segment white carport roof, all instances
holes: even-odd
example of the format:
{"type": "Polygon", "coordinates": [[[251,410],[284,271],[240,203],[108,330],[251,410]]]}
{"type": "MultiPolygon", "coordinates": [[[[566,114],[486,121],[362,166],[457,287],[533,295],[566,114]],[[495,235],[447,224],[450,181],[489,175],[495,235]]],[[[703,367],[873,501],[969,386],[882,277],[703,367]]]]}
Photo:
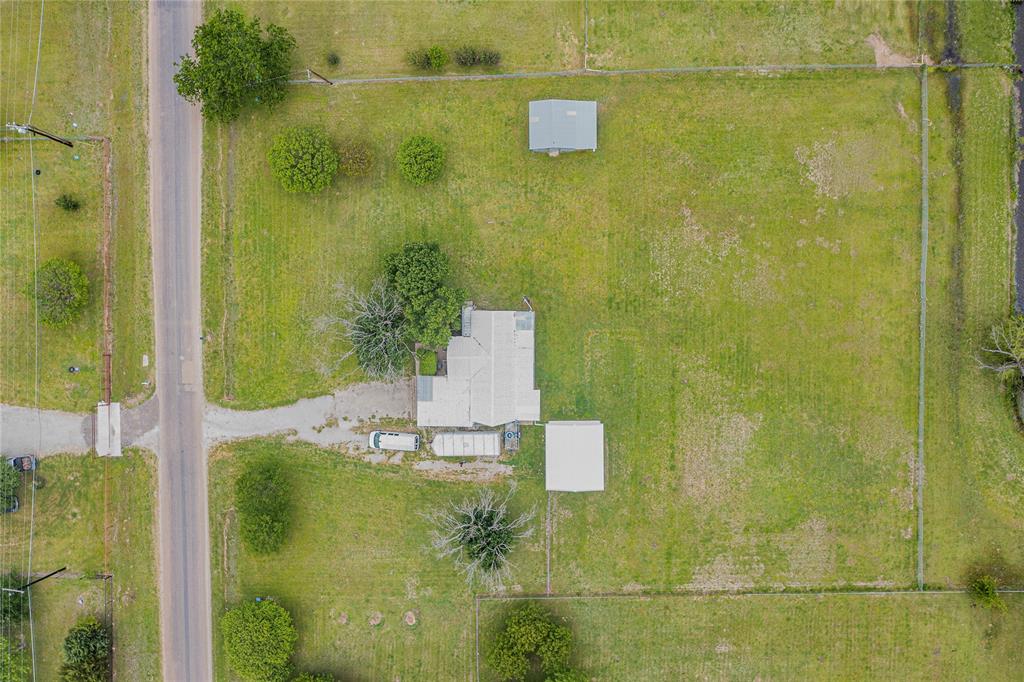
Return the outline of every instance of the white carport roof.
{"type": "Polygon", "coordinates": [[[598,421],[556,421],[545,424],[545,468],[546,490],[551,491],[583,492],[604,490],[604,435],[603,424],[598,421]]]}

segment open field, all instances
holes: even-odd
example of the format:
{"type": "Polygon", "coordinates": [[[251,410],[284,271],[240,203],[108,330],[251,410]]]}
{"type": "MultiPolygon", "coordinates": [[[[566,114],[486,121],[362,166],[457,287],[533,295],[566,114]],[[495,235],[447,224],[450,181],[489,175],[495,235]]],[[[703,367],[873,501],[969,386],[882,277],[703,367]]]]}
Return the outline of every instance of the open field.
{"type": "MultiPolygon", "coordinates": [[[[152,336],[146,171],[144,51],[137,48],[145,35],[146,7],[142,3],[108,2],[79,3],[60,1],[45,3],[36,103],[32,106],[41,2],[1,2],[5,49],[0,74],[6,84],[0,102],[5,121],[26,121],[30,111],[36,126],[70,138],[103,137],[110,138],[112,256],[113,398],[130,401],[149,391],[142,384],[152,371],[142,367],[142,354],[151,352],[152,336]],[[90,46],[69,54],[69,44],[90,46]]],[[[34,144],[37,165],[44,172],[37,179],[37,206],[40,224],[40,258],[57,249],[88,254],[94,299],[84,319],[72,331],[74,340],[40,339],[40,354],[42,406],[74,410],[87,409],[100,398],[102,355],[102,283],[99,257],[103,222],[105,160],[100,143],[79,141],[73,151],[44,140],[34,144]],[[56,195],[67,190],[83,199],[83,209],[76,215],[64,215],[52,204],[56,195]],[[79,363],[85,370],[71,381],[51,367],[79,363]]],[[[4,223],[3,285],[20,287],[25,273],[31,273],[32,237],[29,152],[26,142],[6,142],[2,144],[4,204],[0,216],[4,223]]],[[[0,381],[0,402],[34,405],[34,350],[27,357],[21,344],[28,338],[34,348],[34,330],[25,327],[21,300],[11,301],[5,290],[6,306],[15,306],[3,320],[4,377],[0,381]]]]}
{"type": "MultiPolygon", "coordinates": [[[[373,465],[354,460],[341,453],[270,440],[242,442],[219,450],[213,457],[210,474],[214,625],[226,607],[257,596],[272,596],[291,611],[300,637],[295,660],[299,670],[330,671],[344,679],[465,679],[472,667],[472,598],[470,589],[448,560],[437,560],[429,546],[429,525],[420,515],[476,489],[473,485],[425,479],[404,465],[373,465]],[[280,553],[270,557],[254,556],[239,543],[233,511],[234,479],[246,458],[271,457],[286,463],[294,495],[288,538],[280,553]],[[412,628],[401,622],[404,612],[414,611],[418,623],[412,628]],[[373,628],[367,621],[374,611],[383,613],[383,623],[373,628]]],[[[539,505],[534,534],[513,556],[515,589],[533,592],[544,590],[543,504],[539,505]]],[[[542,497],[542,482],[538,477],[521,476],[515,506],[529,507],[529,500],[542,497]]],[[[228,679],[216,629],[215,665],[219,679],[228,679]]]]}
{"type": "Polygon", "coordinates": [[[926,575],[932,584],[962,584],[965,572],[975,563],[994,564],[1007,563],[1016,575],[1013,584],[1024,584],[1024,554],[1017,539],[1024,528],[1019,513],[1024,495],[1024,448],[1006,394],[995,376],[978,367],[979,348],[988,340],[989,329],[1010,311],[1012,303],[1012,197],[1015,130],[1010,79],[1000,72],[969,72],[957,81],[962,102],[959,118],[948,97],[949,76],[933,75],[930,109],[935,120],[932,153],[932,215],[928,338],[926,444],[926,575]],[[958,173],[953,158],[962,158],[958,173]]]}
{"type": "Polygon", "coordinates": [[[297,90],[272,119],[253,115],[230,134],[248,141],[244,152],[226,133],[208,136],[208,202],[220,200],[230,178],[230,221],[206,206],[206,325],[230,350],[226,366],[215,342],[207,345],[207,396],[242,408],[286,402],[359,378],[349,366],[323,377],[315,369],[345,348],[312,332],[312,321],[333,307],[332,285],[340,280],[364,287],[380,272],[380,256],[409,239],[438,239],[456,263],[458,282],[480,306],[516,306],[526,293],[538,311],[538,375],[544,418],[601,418],[607,423],[609,488],[603,495],[558,496],[554,582],[556,591],[857,584],[910,585],[915,552],[912,471],[916,426],[919,86],[913,73],[839,73],[776,77],[718,76],[596,78],[297,90]],[[312,198],[288,196],[274,186],[262,154],[278,126],[310,121],[326,124],[334,135],[369,139],[378,158],[373,175],[312,198]],[[552,159],[526,151],[526,102],[567,91],[602,102],[599,152],[552,159]],[[400,138],[417,131],[439,136],[450,152],[448,171],[440,183],[417,190],[401,182],[390,159],[400,138]]]}
{"type": "Polygon", "coordinates": [[[90,282],[90,299],[80,318],[67,327],[55,329],[40,323],[38,331],[39,406],[87,411],[97,402],[102,386],[102,295],[103,277],[100,248],[103,227],[102,198],[103,152],[100,144],[80,144],[74,151],[54,144],[35,145],[33,165],[27,143],[5,144],[2,149],[5,198],[0,237],[0,291],[3,299],[0,386],[3,402],[27,405],[36,405],[36,319],[32,293],[36,265],[56,256],[72,260],[82,268],[90,282]],[[55,198],[66,192],[72,193],[82,202],[82,208],[72,214],[55,206],[55,198]],[[37,242],[34,237],[30,182],[34,179],[39,227],[37,242]],[[77,365],[83,371],[69,375],[67,367],[77,365]],[[42,171],[38,177],[32,178],[33,168],[42,171]]]}
{"type": "MultiPolygon", "coordinates": [[[[296,77],[304,77],[307,66],[327,77],[358,77],[410,73],[405,57],[408,50],[438,44],[452,50],[464,45],[490,47],[502,53],[501,71],[542,71],[574,69],[583,67],[583,3],[557,0],[546,2],[451,2],[446,0],[365,2],[354,1],[332,2],[319,0],[291,4],[280,2],[255,2],[225,3],[269,22],[284,26],[295,36],[299,47],[295,68],[303,72],[296,77]],[[340,64],[334,68],[325,61],[329,51],[339,55],[340,64]]],[[[449,70],[456,72],[461,69],[452,63],[449,70]]]]}
{"type": "MultiPolygon", "coordinates": [[[[151,456],[133,450],[120,459],[73,456],[49,457],[41,461],[36,476],[46,484],[36,491],[32,569],[40,574],[66,565],[69,574],[88,576],[110,573],[114,576],[112,591],[116,674],[119,679],[154,680],[159,678],[159,650],[154,533],[155,519],[155,465],[151,456]]],[[[55,679],[50,673],[58,668],[60,645],[68,627],[79,615],[103,615],[97,606],[103,588],[98,581],[77,581],[64,578],[46,581],[33,590],[33,608],[36,621],[38,679],[55,679]],[[78,594],[85,595],[83,606],[77,603],[78,594]]],[[[26,569],[32,493],[26,484],[20,494],[22,510],[0,518],[0,558],[4,568],[26,569]]]]}
{"type": "MultiPolygon", "coordinates": [[[[892,679],[909,680],[966,679],[1014,680],[1023,661],[1017,643],[1023,633],[1019,612],[1024,603],[1020,595],[1007,596],[1009,613],[996,614],[973,607],[963,594],[904,594],[877,596],[838,594],[821,597],[800,596],[678,597],[543,602],[572,628],[577,641],[577,665],[591,677],[599,680],[764,679],[832,680],[837,679],[892,679]]],[[[485,645],[512,603],[481,601],[481,640],[485,645]]],[[[481,680],[495,679],[481,663],[481,680]]]]}

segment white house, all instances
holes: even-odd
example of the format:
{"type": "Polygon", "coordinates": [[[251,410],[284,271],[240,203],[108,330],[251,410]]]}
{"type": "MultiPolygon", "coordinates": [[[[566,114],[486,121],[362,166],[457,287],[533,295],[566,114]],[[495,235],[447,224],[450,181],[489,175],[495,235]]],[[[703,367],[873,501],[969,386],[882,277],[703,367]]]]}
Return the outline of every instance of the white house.
{"type": "Polygon", "coordinates": [[[534,313],[530,311],[482,311],[469,306],[463,310],[463,335],[450,338],[445,358],[446,376],[418,376],[417,381],[417,426],[470,428],[480,425],[493,427],[516,421],[531,422],[540,420],[540,393],[534,386],[534,313]]]}

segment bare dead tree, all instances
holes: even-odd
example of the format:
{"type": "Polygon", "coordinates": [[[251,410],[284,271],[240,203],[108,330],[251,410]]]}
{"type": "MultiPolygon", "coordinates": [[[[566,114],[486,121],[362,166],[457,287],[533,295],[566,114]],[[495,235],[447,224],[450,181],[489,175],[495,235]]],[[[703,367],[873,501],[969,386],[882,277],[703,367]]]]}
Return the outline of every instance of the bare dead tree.
{"type": "Polygon", "coordinates": [[[319,335],[328,334],[346,339],[350,344],[350,349],[330,362],[321,362],[318,371],[328,372],[354,354],[362,370],[371,378],[387,380],[398,378],[406,372],[411,354],[407,332],[407,324],[401,300],[397,293],[382,278],[375,281],[368,292],[364,293],[342,283],[334,285],[334,293],[339,305],[339,313],[320,316],[313,321],[313,332],[319,335]]]}
{"type": "Polygon", "coordinates": [[[535,516],[535,509],[531,509],[514,518],[509,515],[507,506],[516,489],[513,483],[506,495],[500,498],[493,489],[485,489],[476,496],[449,505],[424,515],[434,526],[431,536],[431,545],[439,558],[452,557],[456,565],[465,575],[468,583],[479,582],[490,589],[501,589],[505,581],[511,578],[511,564],[508,557],[517,542],[533,534],[533,528],[526,527],[535,516]]]}
{"type": "Polygon", "coordinates": [[[1001,324],[993,326],[990,333],[991,344],[982,348],[985,357],[977,359],[980,365],[1005,377],[1019,378],[1024,376],[1024,316],[1018,315],[1012,315],[1001,324]]]}

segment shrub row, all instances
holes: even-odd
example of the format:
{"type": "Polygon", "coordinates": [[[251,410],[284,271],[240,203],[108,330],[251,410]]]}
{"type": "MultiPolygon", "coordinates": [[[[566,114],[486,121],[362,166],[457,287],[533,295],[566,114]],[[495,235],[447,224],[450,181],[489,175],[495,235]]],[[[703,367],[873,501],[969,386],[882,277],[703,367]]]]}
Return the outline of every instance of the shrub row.
{"type": "MultiPolygon", "coordinates": [[[[406,60],[409,65],[415,68],[426,71],[441,71],[450,63],[451,58],[448,52],[443,46],[434,45],[429,47],[411,50],[406,55],[406,60]]],[[[501,61],[500,53],[491,49],[474,46],[461,46],[454,51],[454,60],[460,67],[491,66],[497,66],[501,61]]]]}

